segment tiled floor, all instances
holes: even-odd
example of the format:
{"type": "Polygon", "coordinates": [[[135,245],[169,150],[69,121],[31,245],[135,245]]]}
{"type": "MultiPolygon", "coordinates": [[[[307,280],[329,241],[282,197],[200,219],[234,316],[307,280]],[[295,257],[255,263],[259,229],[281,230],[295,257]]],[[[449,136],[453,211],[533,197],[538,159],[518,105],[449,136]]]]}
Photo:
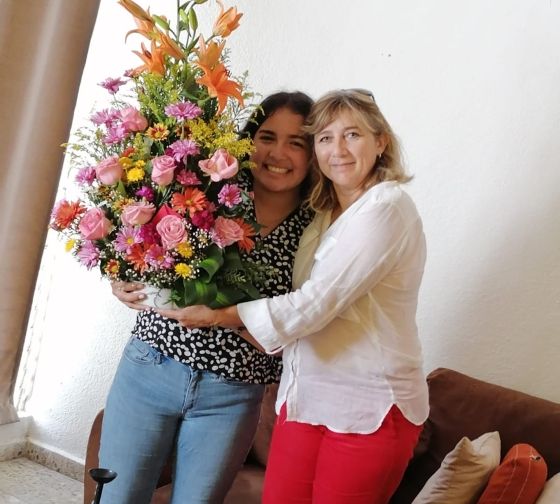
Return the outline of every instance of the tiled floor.
{"type": "Polygon", "coordinates": [[[36,463],[24,458],[19,458],[12,460],[0,462],[0,504],[81,504],[83,500],[83,484],[79,482],[36,463]]]}

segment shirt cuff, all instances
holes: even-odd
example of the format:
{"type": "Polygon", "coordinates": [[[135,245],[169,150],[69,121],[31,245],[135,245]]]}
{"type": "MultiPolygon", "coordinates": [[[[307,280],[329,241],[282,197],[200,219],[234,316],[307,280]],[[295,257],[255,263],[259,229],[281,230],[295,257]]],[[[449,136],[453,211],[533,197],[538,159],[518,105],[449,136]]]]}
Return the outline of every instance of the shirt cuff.
{"type": "Polygon", "coordinates": [[[273,354],[279,352],[283,347],[273,323],[269,315],[268,300],[263,298],[258,300],[242,303],[237,305],[238,314],[247,330],[264,349],[269,354],[273,354]]]}

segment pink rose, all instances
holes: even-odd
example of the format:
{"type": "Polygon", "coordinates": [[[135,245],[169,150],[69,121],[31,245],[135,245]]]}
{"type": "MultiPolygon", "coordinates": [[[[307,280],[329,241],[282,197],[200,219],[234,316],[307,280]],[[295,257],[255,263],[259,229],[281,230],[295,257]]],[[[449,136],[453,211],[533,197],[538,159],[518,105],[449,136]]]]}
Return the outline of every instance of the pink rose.
{"type": "Polygon", "coordinates": [[[134,226],[135,225],[141,225],[147,223],[151,219],[155,212],[155,208],[153,204],[144,202],[135,202],[124,207],[121,216],[121,221],[126,225],[134,226]]]}
{"type": "Polygon", "coordinates": [[[242,239],[244,235],[241,226],[233,220],[219,216],[216,220],[211,235],[214,242],[221,248],[228,246],[242,239]]]}
{"type": "Polygon", "coordinates": [[[148,126],[148,122],[144,116],[136,109],[133,107],[128,107],[120,110],[120,116],[123,125],[127,131],[144,131],[148,126]]]}
{"type": "Polygon", "coordinates": [[[181,218],[174,215],[167,215],[160,220],[156,227],[157,230],[161,237],[163,246],[168,250],[175,248],[180,243],[184,240],[187,235],[183,221],[181,218]]]}
{"type": "Polygon", "coordinates": [[[165,216],[172,215],[174,216],[181,217],[179,213],[175,211],[170,207],[166,204],[162,205],[154,216],[152,220],[152,224],[157,225],[165,216]]]}
{"type": "Polygon", "coordinates": [[[98,179],[102,184],[107,185],[112,185],[118,182],[122,177],[123,169],[121,165],[118,160],[118,156],[114,155],[100,162],[95,168],[96,175],[98,179]]]}
{"type": "Polygon", "coordinates": [[[87,211],[81,219],[78,227],[85,240],[94,240],[101,239],[108,235],[112,228],[112,224],[101,209],[97,208],[94,208],[87,211]]]}
{"type": "Polygon", "coordinates": [[[166,186],[170,184],[173,180],[174,172],[176,167],[174,159],[170,156],[165,155],[153,158],[152,163],[152,172],[151,177],[154,182],[160,186],[166,186]]]}
{"type": "Polygon", "coordinates": [[[215,182],[232,177],[238,172],[238,160],[225,149],[218,149],[210,159],[199,161],[199,166],[203,172],[210,176],[211,180],[215,182]]]}

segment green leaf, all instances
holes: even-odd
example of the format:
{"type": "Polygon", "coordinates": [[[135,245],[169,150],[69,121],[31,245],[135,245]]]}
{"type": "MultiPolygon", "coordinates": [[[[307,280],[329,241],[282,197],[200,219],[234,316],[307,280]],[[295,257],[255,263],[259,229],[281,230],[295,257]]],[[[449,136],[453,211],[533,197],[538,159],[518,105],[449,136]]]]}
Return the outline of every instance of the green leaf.
{"type": "Polygon", "coordinates": [[[217,290],[216,296],[209,306],[212,308],[220,308],[230,306],[239,303],[243,301],[247,298],[246,294],[242,291],[234,287],[223,287],[217,290]]]}
{"type": "Polygon", "coordinates": [[[184,301],[186,306],[191,305],[200,304],[208,306],[215,300],[218,290],[215,283],[206,283],[199,280],[184,280],[184,301]]]}
{"type": "Polygon", "coordinates": [[[123,183],[122,180],[119,180],[116,188],[118,193],[126,197],[127,195],[127,193],[123,183]]]}
{"type": "Polygon", "coordinates": [[[152,17],[156,24],[162,28],[167,31],[170,29],[169,23],[163,18],[157,15],[152,15],[152,17]]]}
{"type": "Polygon", "coordinates": [[[205,259],[198,264],[198,267],[202,269],[206,274],[201,273],[200,277],[203,282],[209,283],[213,277],[223,264],[224,260],[222,250],[216,245],[212,245],[206,250],[207,256],[205,259]]]}

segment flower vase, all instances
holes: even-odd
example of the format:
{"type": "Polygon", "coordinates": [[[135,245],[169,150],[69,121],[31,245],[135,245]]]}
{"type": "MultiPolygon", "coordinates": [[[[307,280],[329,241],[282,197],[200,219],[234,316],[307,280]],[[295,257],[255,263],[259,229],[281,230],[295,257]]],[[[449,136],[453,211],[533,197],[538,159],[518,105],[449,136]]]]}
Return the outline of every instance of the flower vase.
{"type": "Polygon", "coordinates": [[[169,309],[173,309],[177,308],[175,304],[171,301],[171,289],[163,288],[156,287],[151,285],[145,285],[144,288],[137,292],[144,294],[146,297],[140,303],[151,308],[169,309]]]}

